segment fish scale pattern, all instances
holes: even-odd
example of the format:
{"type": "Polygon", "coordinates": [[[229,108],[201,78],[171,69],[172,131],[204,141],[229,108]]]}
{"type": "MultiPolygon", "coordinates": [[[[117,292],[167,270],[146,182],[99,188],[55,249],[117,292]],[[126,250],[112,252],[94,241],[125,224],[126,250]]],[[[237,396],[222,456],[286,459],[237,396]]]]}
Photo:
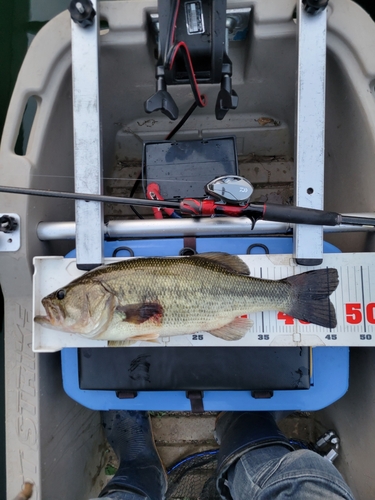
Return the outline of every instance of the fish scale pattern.
{"type": "Polygon", "coordinates": [[[139,258],[129,259],[95,269],[46,297],[42,301],[48,315],[36,317],[36,321],[54,328],[80,334],[93,339],[132,343],[139,340],[152,341],[160,337],[191,334],[201,331],[206,331],[225,340],[237,340],[245,335],[252,325],[251,320],[240,317],[247,313],[271,310],[281,311],[297,318],[330,328],[336,327],[335,310],[328,297],[339,283],[336,269],[323,269],[311,271],[279,280],[269,280],[250,277],[248,267],[239,257],[221,253],[211,253],[187,257],[139,258]]]}
{"type": "Polygon", "coordinates": [[[234,257],[231,256],[230,264],[205,257],[131,259],[108,266],[107,270],[98,270],[98,275],[92,278],[105,282],[105,286],[116,295],[121,306],[129,304],[157,304],[161,306],[162,313],[161,318],[152,318],[137,325],[128,323],[125,316],[120,326],[134,332],[152,333],[158,330],[161,335],[177,335],[204,330],[208,331],[219,328],[231,322],[236,317],[248,312],[269,309],[284,309],[290,300],[290,286],[286,283],[252,278],[230,267],[234,257]]]}

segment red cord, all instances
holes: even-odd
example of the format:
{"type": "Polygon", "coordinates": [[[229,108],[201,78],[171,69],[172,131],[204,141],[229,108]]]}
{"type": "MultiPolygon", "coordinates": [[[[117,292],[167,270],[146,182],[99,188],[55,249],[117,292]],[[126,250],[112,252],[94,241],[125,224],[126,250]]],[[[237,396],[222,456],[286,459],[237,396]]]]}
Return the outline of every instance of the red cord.
{"type": "Polygon", "coordinates": [[[173,14],[172,23],[170,27],[169,45],[166,49],[165,66],[167,69],[171,70],[175,61],[175,58],[180,48],[184,49],[185,57],[185,63],[189,78],[190,83],[194,94],[197,105],[204,108],[206,105],[205,96],[200,93],[195,74],[189,50],[185,42],[181,41],[175,45],[174,44],[177,21],[180,5],[180,0],[175,0],[175,9],[173,14]]]}
{"type": "Polygon", "coordinates": [[[197,82],[192,62],[190,54],[188,47],[185,42],[181,41],[172,47],[172,50],[168,58],[170,62],[167,61],[167,65],[168,69],[172,69],[177,53],[181,48],[184,49],[187,58],[191,76],[193,81],[191,82],[194,93],[196,97],[197,103],[200,107],[205,107],[206,103],[204,95],[201,95],[197,82]]]}
{"type": "Polygon", "coordinates": [[[175,35],[177,20],[179,9],[180,4],[180,0],[176,0],[176,5],[173,20],[171,35],[170,42],[170,48],[174,43],[175,39],[175,35]]]}

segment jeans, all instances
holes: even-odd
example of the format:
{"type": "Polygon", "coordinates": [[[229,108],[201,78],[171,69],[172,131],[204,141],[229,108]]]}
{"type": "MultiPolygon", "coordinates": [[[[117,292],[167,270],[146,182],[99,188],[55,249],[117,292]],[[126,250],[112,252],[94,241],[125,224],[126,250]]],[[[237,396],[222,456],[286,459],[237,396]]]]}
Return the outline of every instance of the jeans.
{"type": "Polygon", "coordinates": [[[113,492],[109,494],[109,496],[98,498],[94,498],[89,500],[149,500],[144,497],[144,496],[131,492],[121,491],[117,491],[119,492],[113,492]]]}
{"type": "MultiPolygon", "coordinates": [[[[290,451],[283,446],[275,445],[251,450],[243,455],[228,471],[228,486],[233,500],[340,500],[354,500],[353,495],[341,475],[331,462],[312,451],[306,450],[290,451]]],[[[143,496],[128,492],[115,492],[104,498],[91,500],[146,500],[143,496]]]]}
{"type": "Polygon", "coordinates": [[[331,462],[311,450],[300,450],[291,452],[282,446],[270,446],[252,450],[243,455],[228,471],[228,484],[233,500],[269,500],[273,499],[282,500],[290,499],[297,500],[336,500],[340,499],[355,500],[352,494],[341,475],[331,462]]]}

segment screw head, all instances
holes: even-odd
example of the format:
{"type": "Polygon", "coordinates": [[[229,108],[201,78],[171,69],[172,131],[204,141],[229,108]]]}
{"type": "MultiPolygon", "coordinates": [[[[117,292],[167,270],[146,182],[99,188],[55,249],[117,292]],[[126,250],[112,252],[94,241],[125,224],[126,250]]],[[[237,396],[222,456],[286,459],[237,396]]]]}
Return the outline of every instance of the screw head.
{"type": "Polygon", "coordinates": [[[96,14],[96,12],[91,1],[92,0],[72,0],[69,6],[69,10],[73,21],[82,27],[85,28],[93,25],[93,21],[96,14]]]}
{"type": "Polygon", "coordinates": [[[305,7],[306,12],[313,15],[316,14],[320,13],[322,11],[327,7],[328,3],[329,0],[302,0],[303,3],[305,7]]]}

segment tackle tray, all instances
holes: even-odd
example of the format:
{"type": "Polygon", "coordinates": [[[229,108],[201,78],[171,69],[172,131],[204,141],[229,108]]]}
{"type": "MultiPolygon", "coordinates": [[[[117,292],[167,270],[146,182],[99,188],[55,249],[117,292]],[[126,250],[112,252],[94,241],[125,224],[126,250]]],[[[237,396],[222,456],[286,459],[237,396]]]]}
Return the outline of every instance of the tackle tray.
{"type": "Polygon", "coordinates": [[[149,183],[156,182],[160,188],[160,193],[164,199],[201,198],[205,196],[204,186],[214,178],[226,175],[238,175],[238,161],[236,143],[236,137],[227,137],[208,138],[203,140],[179,141],[159,141],[145,142],[143,148],[143,158],[142,162],[143,176],[143,185],[145,194],[149,183]]]}

